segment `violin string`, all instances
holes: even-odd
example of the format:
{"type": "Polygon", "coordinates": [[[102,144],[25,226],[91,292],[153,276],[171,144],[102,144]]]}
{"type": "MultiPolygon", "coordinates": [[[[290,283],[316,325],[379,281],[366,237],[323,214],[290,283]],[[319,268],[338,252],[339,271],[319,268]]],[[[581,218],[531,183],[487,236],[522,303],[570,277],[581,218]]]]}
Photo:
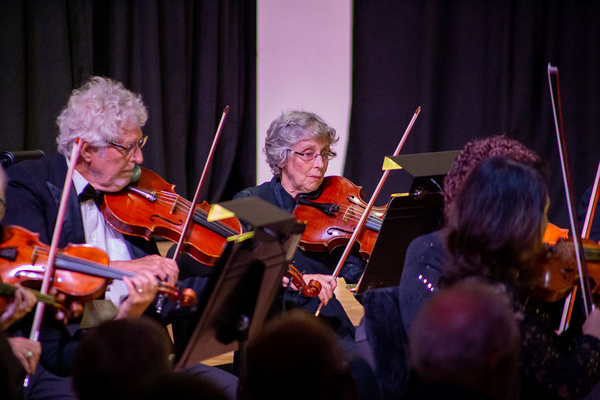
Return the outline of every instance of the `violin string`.
{"type": "MultiPolygon", "coordinates": [[[[181,197],[175,193],[170,192],[161,191],[156,194],[158,200],[165,199],[165,203],[171,206],[178,202],[181,204],[181,208],[185,213],[189,212],[191,202],[181,197]]],[[[358,222],[362,216],[364,209],[358,206],[352,205],[348,206],[344,205],[340,207],[340,211],[344,213],[346,220],[353,222],[358,222]]],[[[239,233],[219,221],[215,221],[208,224],[215,224],[216,227],[210,227],[217,233],[224,237],[230,237],[239,233]]],[[[367,223],[369,228],[376,230],[380,229],[383,223],[383,219],[375,215],[372,211],[367,223]]],[[[208,213],[202,209],[196,210],[196,214],[200,214],[202,220],[206,221],[208,213]]]]}
{"type": "MultiPolygon", "coordinates": [[[[199,217],[202,225],[223,237],[230,237],[238,234],[239,232],[219,221],[207,222],[208,213],[204,210],[200,208],[195,210],[194,215],[199,217]]],[[[156,192],[157,201],[171,207],[176,203],[180,204],[180,208],[185,213],[190,212],[191,202],[175,193],[163,191],[156,192]]]]}
{"type": "MultiPolygon", "coordinates": [[[[358,222],[363,215],[364,211],[361,207],[350,205],[352,206],[341,206],[339,211],[343,211],[344,215],[344,219],[354,222],[358,222]],[[352,211],[352,213],[349,212],[352,211]]],[[[377,216],[372,212],[370,213],[369,218],[367,223],[375,229],[380,228],[383,223],[383,219],[377,216]]]]}
{"type": "MultiPolygon", "coordinates": [[[[215,221],[209,222],[207,221],[208,213],[204,210],[200,208],[195,210],[194,216],[198,217],[201,225],[203,225],[207,228],[223,237],[227,237],[235,235],[239,233],[221,222],[222,221],[215,221]]],[[[173,198],[173,194],[166,192],[169,194],[165,197],[171,197],[171,201],[166,202],[171,206],[176,203],[179,203],[181,209],[184,213],[188,213],[192,203],[176,194],[173,198]]]]}

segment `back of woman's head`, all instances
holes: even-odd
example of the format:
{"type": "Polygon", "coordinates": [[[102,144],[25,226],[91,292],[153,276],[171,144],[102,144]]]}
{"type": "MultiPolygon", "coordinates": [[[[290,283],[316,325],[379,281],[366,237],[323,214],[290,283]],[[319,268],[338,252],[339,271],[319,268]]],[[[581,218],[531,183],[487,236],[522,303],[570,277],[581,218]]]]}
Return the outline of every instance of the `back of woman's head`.
{"type": "Polygon", "coordinates": [[[496,135],[470,141],[465,145],[444,178],[444,200],[447,213],[450,205],[461,188],[464,181],[473,168],[479,164],[484,160],[492,157],[501,156],[529,165],[539,167],[542,163],[541,159],[536,153],[520,142],[502,135],[496,135]]]}
{"type": "Polygon", "coordinates": [[[517,277],[525,279],[541,249],[543,228],[545,221],[548,198],[545,179],[539,171],[532,167],[504,157],[494,157],[484,161],[471,172],[450,208],[445,233],[451,260],[444,268],[440,284],[444,284],[469,276],[479,276],[491,281],[502,281],[515,284],[517,277]]]}

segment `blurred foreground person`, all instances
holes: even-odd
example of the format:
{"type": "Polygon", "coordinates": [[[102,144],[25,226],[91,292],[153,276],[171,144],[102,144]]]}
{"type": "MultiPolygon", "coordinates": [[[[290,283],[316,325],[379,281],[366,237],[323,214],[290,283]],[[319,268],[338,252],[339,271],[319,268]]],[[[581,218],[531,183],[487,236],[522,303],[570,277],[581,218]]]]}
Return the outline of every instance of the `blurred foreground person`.
{"type": "Polygon", "coordinates": [[[501,400],[516,399],[518,392],[518,379],[519,355],[521,344],[517,322],[513,317],[509,298],[488,285],[473,281],[467,281],[448,289],[442,290],[424,305],[416,317],[409,334],[409,348],[411,364],[421,380],[420,385],[409,395],[409,399],[462,399],[501,400]]]}

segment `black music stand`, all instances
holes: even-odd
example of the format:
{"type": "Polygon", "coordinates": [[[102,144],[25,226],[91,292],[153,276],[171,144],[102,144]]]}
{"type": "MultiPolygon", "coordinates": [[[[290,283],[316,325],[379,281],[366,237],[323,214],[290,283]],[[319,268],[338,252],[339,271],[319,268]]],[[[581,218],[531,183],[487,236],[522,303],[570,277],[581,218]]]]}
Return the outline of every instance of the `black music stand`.
{"type": "Polygon", "coordinates": [[[442,191],[444,177],[454,162],[460,151],[442,151],[444,152],[421,153],[387,157],[411,175],[413,179],[409,193],[392,195],[379,233],[362,277],[354,290],[358,299],[366,290],[399,285],[407,248],[411,241],[417,237],[440,228],[443,224],[443,211],[444,207],[442,191]]]}
{"type": "Polygon", "coordinates": [[[294,216],[258,198],[251,197],[218,204],[234,212],[239,219],[247,223],[252,227],[252,231],[241,235],[235,240],[228,241],[223,254],[215,266],[215,271],[199,302],[198,312],[194,316],[196,324],[184,350],[176,362],[176,368],[180,369],[218,355],[237,350],[240,357],[237,374],[241,377],[245,375],[245,363],[244,346],[247,340],[257,334],[262,327],[280,287],[282,278],[294,254],[305,226],[304,224],[297,223],[294,216]]]}
{"type": "Polygon", "coordinates": [[[436,192],[441,191],[444,176],[450,169],[453,163],[461,150],[455,150],[453,151],[448,151],[410,154],[387,157],[401,167],[413,177],[413,181],[409,192],[413,193],[425,190],[432,192],[436,192]]]}
{"type": "Polygon", "coordinates": [[[418,236],[428,233],[440,228],[443,222],[443,195],[438,192],[432,193],[425,191],[417,193],[406,194],[398,196],[392,196],[376,241],[364,272],[355,289],[355,295],[360,298],[366,290],[383,287],[395,286],[399,285],[407,248],[411,241],[418,236]]]}

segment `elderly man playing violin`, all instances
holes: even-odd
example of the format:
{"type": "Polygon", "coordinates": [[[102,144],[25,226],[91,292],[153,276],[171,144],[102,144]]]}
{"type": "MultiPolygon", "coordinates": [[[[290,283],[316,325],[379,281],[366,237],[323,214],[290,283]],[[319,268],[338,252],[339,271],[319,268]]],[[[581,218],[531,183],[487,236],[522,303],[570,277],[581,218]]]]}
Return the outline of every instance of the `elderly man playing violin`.
{"type": "MultiPolygon", "coordinates": [[[[323,119],[314,113],[294,110],[283,113],[271,123],[266,136],[264,151],[268,163],[275,177],[259,186],[244,189],[233,198],[256,196],[290,213],[296,208],[299,195],[316,191],[323,182],[329,163],[336,155],[331,148],[338,140],[335,129],[327,125],[323,119]]],[[[332,275],[341,254],[324,252],[310,252],[299,249],[295,254],[293,264],[300,272],[304,273],[305,280],[316,279],[323,285],[324,298],[309,298],[295,292],[286,292],[281,302],[277,302],[282,308],[277,311],[290,307],[300,307],[314,312],[321,301],[327,304],[321,311],[320,317],[330,323],[340,337],[352,341],[354,334],[354,327],[338,300],[331,296],[337,284],[332,275]]],[[[357,282],[364,269],[364,262],[355,255],[351,253],[339,274],[349,282],[357,282]]]]}
{"type": "MultiPolygon", "coordinates": [[[[63,248],[70,244],[88,243],[106,252],[111,261],[111,267],[135,273],[134,276],[116,280],[106,289],[105,299],[85,304],[82,321],[72,321],[68,325],[44,319],[39,336],[43,349],[40,366],[25,392],[25,398],[75,398],[67,380],[72,354],[81,336],[88,329],[107,319],[137,317],[146,312],[160,319],[151,304],[157,295],[158,280],[173,284],[177,281],[179,270],[174,260],[161,257],[154,242],[122,235],[106,223],[99,207],[103,192],[117,192],[129,184],[135,167],[143,161],[142,149],[148,138],[141,132],[149,115],[140,96],[129,91],[120,83],[104,77],[93,77],[80,88],[73,91],[66,106],[58,117],[59,134],[57,138],[58,152],[52,157],[21,162],[7,169],[8,176],[6,224],[20,226],[38,234],[41,242],[50,244],[58,213],[61,196],[68,169],[68,158],[78,138],[83,143],[74,168],[72,189],[69,195],[58,247],[63,248]]],[[[27,335],[29,330],[25,326],[22,335],[27,335]]]]}

